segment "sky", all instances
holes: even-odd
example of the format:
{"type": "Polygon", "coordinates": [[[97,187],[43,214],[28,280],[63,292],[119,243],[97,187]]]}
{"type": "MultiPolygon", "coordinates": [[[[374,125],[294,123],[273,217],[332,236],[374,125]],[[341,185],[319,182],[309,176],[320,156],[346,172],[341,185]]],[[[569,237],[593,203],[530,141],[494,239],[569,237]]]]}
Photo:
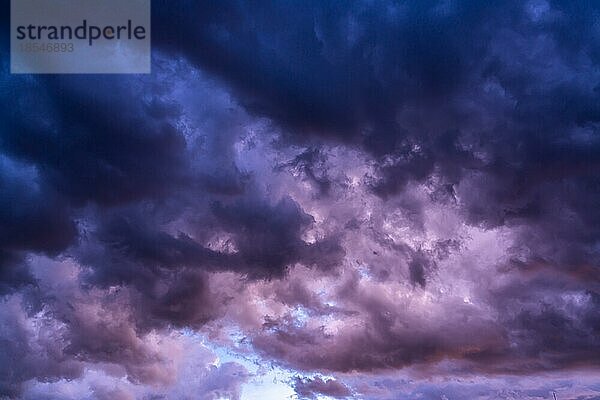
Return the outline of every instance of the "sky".
{"type": "Polygon", "coordinates": [[[386,400],[525,399],[600,400],[600,3],[593,1],[273,1],[157,1],[152,2],[152,73],[148,75],[10,75],[7,1],[2,1],[0,51],[0,399],[55,400],[262,399],[359,399],[386,400]]]}

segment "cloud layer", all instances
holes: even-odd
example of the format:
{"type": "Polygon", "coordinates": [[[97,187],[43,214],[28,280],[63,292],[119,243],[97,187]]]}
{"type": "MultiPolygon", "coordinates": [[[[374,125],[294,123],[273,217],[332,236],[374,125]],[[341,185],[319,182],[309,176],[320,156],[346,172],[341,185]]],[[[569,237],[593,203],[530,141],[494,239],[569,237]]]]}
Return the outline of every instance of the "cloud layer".
{"type": "MultiPolygon", "coordinates": [[[[271,368],[287,370],[287,384],[298,398],[363,398],[368,399],[549,398],[553,389],[560,397],[592,400],[600,396],[596,377],[600,366],[600,139],[600,8],[591,3],[536,0],[493,5],[476,2],[303,2],[294,4],[237,2],[153,2],[153,74],[145,76],[49,76],[9,75],[7,58],[3,57],[0,79],[0,307],[0,398],[148,398],[243,398],[271,368]]],[[[2,36],[2,53],[8,54],[7,38],[2,36]]]]}

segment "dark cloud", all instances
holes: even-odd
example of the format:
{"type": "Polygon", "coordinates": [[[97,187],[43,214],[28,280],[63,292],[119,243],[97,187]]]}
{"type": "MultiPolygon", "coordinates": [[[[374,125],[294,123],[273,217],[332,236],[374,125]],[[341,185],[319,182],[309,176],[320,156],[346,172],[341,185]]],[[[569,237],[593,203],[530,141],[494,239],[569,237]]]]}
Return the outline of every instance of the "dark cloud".
{"type": "Polygon", "coordinates": [[[407,102],[434,100],[451,93],[464,83],[477,60],[482,57],[489,42],[491,15],[505,13],[476,3],[380,4],[372,6],[362,2],[336,2],[330,3],[307,2],[293,5],[231,3],[214,5],[183,3],[178,7],[170,7],[161,2],[154,8],[158,33],[156,43],[168,51],[179,52],[200,65],[225,77],[241,92],[244,103],[252,110],[270,116],[286,125],[304,131],[311,131],[348,140],[359,140],[364,133],[366,146],[377,153],[387,153],[403,135],[400,127],[395,124],[395,114],[407,102]]]}
{"type": "MultiPolygon", "coordinates": [[[[307,377],[325,371],[361,377],[413,369],[422,375],[474,374],[478,378],[508,374],[525,378],[599,367],[600,187],[600,73],[600,9],[596,3],[536,0],[498,5],[469,1],[379,2],[345,1],[284,3],[153,1],[153,74],[146,76],[10,76],[5,56],[0,75],[0,260],[0,396],[20,397],[27,382],[45,384],[82,379],[90,366],[138,387],[173,384],[173,360],[159,348],[181,330],[230,344],[238,332],[250,351],[307,377]]],[[[383,378],[369,387],[374,398],[544,398],[551,387],[508,389],[497,381],[471,384],[426,383],[404,390],[400,382],[383,378]]],[[[203,360],[201,381],[190,374],[181,379],[195,383],[196,398],[239,397],[249,371],[234,362],[212,367],[210,357],[195,354],[203,360]]],[[[363,393],[345,380],[297,377],[292,383],[301,398],[349,397],[363,393]]],[[[98,383],[89,398],[137,398],[138,391],[98,383]]],[[[192,396],[160,389],[151,393],[160,398],[192,396]]],[[[573,398],[593,398],[593,394],[573,391],[573,398]]],[[[0,34],[2,52],[7,51],[6,34],[0,34]]],[[[2,13],[0,24],[8,27],[8,13],[2,13]]]]}
{"type": "Polygon", "coordinates": [[[320,395],[336,398],[348,398],[352,393],[345,385],[333,379],[325,380],[319,377],[311,378],[307,378],[295,377],[294,388],[298,396],[302,399],[316,399],[320,395]]]}
{"type": "Polygon", "coordinates": [[[173,114],[166,114],[160,119],[154,118],[144,103],[144,97],[153,94],[138,91],[131,85],[131,81],[124,78],[80,77],[44,77],[31,79],[13,78],[7,84],[8,88],[3,92],[5,100],[14,105],[14,109],[4,109],[2,116],[4,122],[0,145],[4,152],[22,161],[36,165],[43,184],[59,192],[72,203],[78,205],[90,201],[103,205],[117,204],[167,192],[183,179],[185,140],[169,121],[173,114]],[[53,97],[57,93],[61,94],[59,98],[53,97]]]}
{"type": "Polygon", "coordinates": [[[316,148],[311,148],[306,150],[289,161],[277,166],[277,170],[287,170],[294,174],[300,174],[302,177],[313,185],[318,196],[323,196],[329,194],[332,184],[331,178],[327,176],[325,163],[327,158],[316,148]]]}
{"type": "Polygon", "coordinates": [[[28,271],[24,255],[29,251],[51,254],[56,254],[75,241],[77,234],[76,225],[71,216],[60,195],[55,191],[46,187],[45,182],[37,176],[35,169],[7,158],[0,156],[0,232],[0,293],[3,294],[23,285],[34,283],[28,271]]]}
{"type": "Polygon", "coordinates": [[[340,261],[343,254],[343,250],[335,238],[327,238],[308,245],[301,237],[313,221],[312,217],[304,212],[297,203],[290,198],[284,198],[273,206],[260,201],[245,201],[227,205],[215,203],[212,208],[213,212],[223,227],[234,235],[235,242],[244,263],[254,270],[250,273],[260,276],[281,276],[287,267],[296,263],[303,263],[310,266],[316,265],[324,269],[334,268],[340,261]]]}

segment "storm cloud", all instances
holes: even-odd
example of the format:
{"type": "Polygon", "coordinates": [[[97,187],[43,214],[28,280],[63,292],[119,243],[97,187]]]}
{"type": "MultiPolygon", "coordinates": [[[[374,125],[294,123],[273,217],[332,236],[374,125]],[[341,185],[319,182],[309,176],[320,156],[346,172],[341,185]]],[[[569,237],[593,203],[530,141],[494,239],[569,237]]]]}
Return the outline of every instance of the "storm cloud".
{"type": "MultiPolygon", "coordinates": [[[[600,7],[594,3],[538,0],[497,4],[465,1],[380,2],[344,1],[283,3],[156,1],[152,5],[153,74],[124,76],[10,75],[7,56],[1,59],[0,84],[0,395],[9,398],[239,398],[268,389],[260,379],[287,370],[283,385],[299,398],[431,399],[478,398],[549,398],[554,390],[563,398],[592,399],[600,395],[597,382],[600,354],[600,7]]],[[[8,54],[7,38],[2,35],[2,54],[8,54]]]]}

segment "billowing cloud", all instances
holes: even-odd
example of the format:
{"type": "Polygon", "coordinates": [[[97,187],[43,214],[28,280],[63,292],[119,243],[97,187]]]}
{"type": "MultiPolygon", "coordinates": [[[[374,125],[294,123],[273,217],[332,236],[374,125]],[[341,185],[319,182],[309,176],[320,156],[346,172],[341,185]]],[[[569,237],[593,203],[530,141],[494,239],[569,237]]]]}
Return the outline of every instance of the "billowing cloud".
{"type": "Polygon", "coordinates": [[[560,398],[595,399],[600,391],[594,379],[600,367],[600,184],[598,176],[600,156],[600,9],[593,3],[533,0],[499,5],[453,1],[401,2],[204,3],[155,1],[153,5],[153,73],[146,76],[88,76],[10,75],[4,57],[0,77],[0,360],[0,396],[11,398],[155,399],[160,398],[242,399],[277,369],[288,374],[269,390],[285,387],[299,398],[432,399],[476,398],[545,399],[555,391],[560,398]]]}
{"type": "Polygon", "coordinates": [[[323,395],[335,398],[347,398],[351,393],[347,387],[340,383],[334,380],[326,380],[319,377],[312,378],[303,378],[297,377],[294,386],[297,394],[304,399],[312,399],[317,398],[318,395],[323,395]]]}

